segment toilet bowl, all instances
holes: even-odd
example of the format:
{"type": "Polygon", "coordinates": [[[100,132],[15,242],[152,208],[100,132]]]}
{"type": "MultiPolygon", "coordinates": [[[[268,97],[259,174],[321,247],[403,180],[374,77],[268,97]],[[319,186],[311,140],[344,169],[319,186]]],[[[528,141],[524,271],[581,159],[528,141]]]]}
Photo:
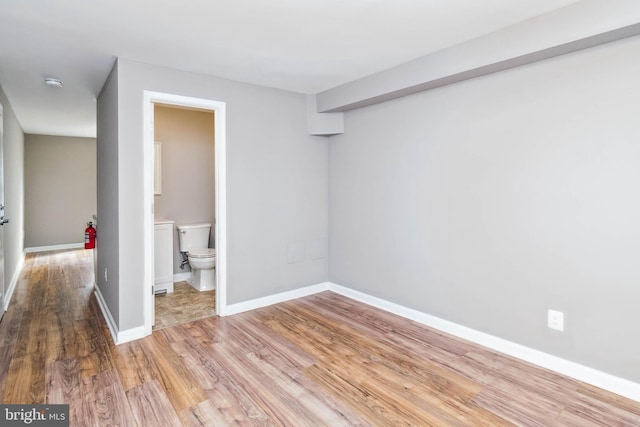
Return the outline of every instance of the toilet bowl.
{"type": "Polygon", "coordinates": [[[200,291],[215,290],[215,276],[216,254],[215,249],[209,248],[197,248],[187,251],[188,261],[192,272],[190,280],[188,282],[191,286],[200,291]]]}
{"type": "Polygon", "coordinates": [[[200,223],[202,224],[182,225],[177,226],[179,238],[180,250],[184,255],[191,268],[191,275],[189,280],[187,281],[191,286],[200,291],[214,290],[216,283],[215,276],[216,254],[215,249],[207,247],[209,240],[209,236],[211,227],[211,223],[200,223]]]}

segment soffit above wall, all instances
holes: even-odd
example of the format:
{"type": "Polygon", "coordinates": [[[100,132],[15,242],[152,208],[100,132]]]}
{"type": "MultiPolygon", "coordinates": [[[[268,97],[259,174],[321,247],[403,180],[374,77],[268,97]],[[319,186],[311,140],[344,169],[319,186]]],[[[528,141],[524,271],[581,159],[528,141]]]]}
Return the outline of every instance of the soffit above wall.
{"type": "Polygon", "coordinates": [[[515,67],[634,36],[640,35],[640,2],[633,0],[592,0],[581,2],[527,21],[460,44],[328,90],[316,95],[317,112],[324,113],[342,112],[358,108],[515,67]],[[566,25],[572,22],[576,25],[566,25]]]}

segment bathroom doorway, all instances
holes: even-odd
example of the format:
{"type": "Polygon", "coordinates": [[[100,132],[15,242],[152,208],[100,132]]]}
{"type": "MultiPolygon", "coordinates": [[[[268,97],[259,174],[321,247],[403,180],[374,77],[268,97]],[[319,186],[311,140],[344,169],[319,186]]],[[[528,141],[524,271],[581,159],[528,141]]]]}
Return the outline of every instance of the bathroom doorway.
{"type": "MultiPolygon", "coordinates": [[[[154,103],[154,208],[155,226],[154,243],[155,257],[155,296],[154,301],[155,315],[154,330],[188,322],[215,315],[215,291],[214,286],[215,268],[208,273],[209,283],[204,291],[200,289],[201,283],[193,280],[190,264],[180,249],[180,234],[175,230],[181,225],[204,224],[215,225],[215,112],[203,109],[154,103]]],[[[215,234],[212,228],[206,231],[208,238],[200,247],[215,248],[215,234]]]]}
{"type": "MultiPolygon", "coordinates": [[[[226,159],[225,104],[221,102],[161,93],[144,91],[145,120],[145,195],[151,207],[150,215],[145,215],[145,282],[150,292],[145,292],[145,332],[151,334],[155,318],[156,298],[166,298],[162,305],[172,308],[176,322],[182,322],[186,319],[179,312],[206,315],[216,314],[223,315],[226,307],[226,159]],[[216,247],[216,288],[209,298],[198,291],[193,292],[183,286],[190,286],[183,281],[190,276],[189,269],[179,270],[182,260],[177,239],[176,224],[207,222],[212,223],[210,247],[216,247]],[[173,243],[172,256],[172,272],[177,282],[172,285],[174,292],[158,297],[154,296],[153,288],[155,280],[154,255],[154,225],[159,215],[173,222],[171,229],[173,243]],[[159,121],[173,116],[184,123],[182,129],[174,129],[164,123],[156,136],[156,116],[159,121]],[[209,126],[210,146],[194,140],[203,139],[202,135],[193,135],[202,132],[194,129],[209,126]],[[159,152],[163,158],[159,186],[154,158],[159,152]],[[204,306],[180,307],[180,304],[198,304],[205,300],[204,306]],[[182,186],[184,193],[177,191],[182,186]],[[198,176],[191,176],[195,170],[198,176]],[[212,298],[216,302],[212,308],[212,298]]],[[[166,327],[167,319],[162,319],[157,328],[166,327]]]]}

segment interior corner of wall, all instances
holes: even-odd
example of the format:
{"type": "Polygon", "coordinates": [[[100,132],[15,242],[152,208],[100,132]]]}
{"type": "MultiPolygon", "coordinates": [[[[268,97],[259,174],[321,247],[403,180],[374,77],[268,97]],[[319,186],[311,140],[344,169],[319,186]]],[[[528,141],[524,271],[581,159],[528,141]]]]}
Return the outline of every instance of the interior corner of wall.
{"type": "Polygon", "coordinates": [[[310,94],[306,96],[307,116],[307,129],[309,135],[320,136],[330,136],[344,133],[344,113],[318,113],[317,108],[316,94],[310,94]]]}

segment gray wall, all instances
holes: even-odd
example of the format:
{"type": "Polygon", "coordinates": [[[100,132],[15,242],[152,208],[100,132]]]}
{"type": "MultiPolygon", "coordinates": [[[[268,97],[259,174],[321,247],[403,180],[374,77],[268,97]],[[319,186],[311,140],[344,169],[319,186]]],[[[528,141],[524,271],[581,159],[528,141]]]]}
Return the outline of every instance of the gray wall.
{"type": "Polygon", "coordinates": [[[23,256],[24,212],[24,133],[1,86],[0,89],[0,103],[3,107],[4,188],[5,203],[6,207],[5,212],[6,218],[10,219],[10,223],[3,226],[5,266],[4,271],[5,287],[10,286],[12,279],[19,273],[18,267],[23,256]]]}
{"type": "Polygon", "coordinates": [[[640,96],[640,39],[635,38],[464,82],[347,113],[345,119],[346,134],[330,138],[330,275],[330,281],[430,314],[638,382],[640,302],[640,201],[637,188],[640,181],[640,126],[638,103],[640,96]],[[565,333],[559,333],[546,328],[548,308],[565,312],[565,333]]]}
{"type": "Polygon", "coordinates": [[[32,247],[80,243],[84,242],[84,230],[88,221],[92,220],[92,215],[96,213],[96,140],[92,138],[82,138],[26,134],[25,139],[24,157],[25,183],[25,247],[32,247]]]}
{"type": "MultiPolygon", "coordinates": [[[[287,246],[289,242],[327,239],[327,193],[328,165],[326,138],[312,137],[306,133],[306,99],[304,95],[159,67],[120,59],[117,68],[118,135],[104,148],[117,159],[117,166],[110,163],[104,173],[118,175],[118,183],[111,182],[105,190],[114,194],[119,211],[104,213],[98,198],[99,232],[103,236],[103,216],[109,215],[109,232],[118,234],[119,298],[119,328],[123,330],[143,326],[143,278],[141,263],[144,254],[143,223],[145,211],[143,204],[143,91],[147,90],[223,101],[227,104],[228,303],[235,303],[327,281],[327,259],[306,259],[302,262],[291,264],[287,263],[287,246]]],[[[100,193],[101,138],[98,134],[98,184],[100,193]]],[[[99,128],[106,126],[99,113],[99,128]]]]}
{"type": "MultiPolygon", "coordinates": [[[[120,220],[118,191],[120,179],[119,167],[118,128],[118,64],[116,63],[105,84],[97,100],[97,211],[98,216],[97,259],[97,271],[96,284],[102,295],[116,324],[120,327],[120,290],[119,261],[120,255],[118,225],[120,220]],[[105,281],[105,268],[108,273],[105,281]]],[[[142,307],[138,307],[138,311],[142,312],[142,307]]]]}
{"type": "Polygon", "coordinates": [[[162,150],[162,194],[154,197],[154,210],[156,219],[169,219],[174,221],[174,273],[184,273],[189,271],[188,263],[183,271],[179,267],[183,259],[179,250],[178,234],[175,230],[175,225],[208,222],[212,224],[210,247],[214,245],[213,225],[215,220],[215,173],[214,140],[214,113],[210,112],[166,107],[156,105],[154,117],[154,132],[155,140],[161,142],[162,150]]]}

